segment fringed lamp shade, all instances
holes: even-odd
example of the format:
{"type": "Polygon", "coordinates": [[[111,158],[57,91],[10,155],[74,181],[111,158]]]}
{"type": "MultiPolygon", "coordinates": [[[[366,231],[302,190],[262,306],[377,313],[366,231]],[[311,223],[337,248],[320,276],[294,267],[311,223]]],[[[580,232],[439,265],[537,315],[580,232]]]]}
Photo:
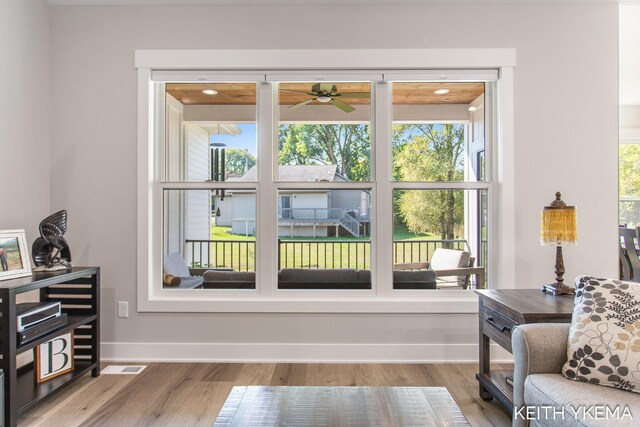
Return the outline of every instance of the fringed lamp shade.
{"type": "Polygon", "coordinates": [[[575,289],[564,285],[564,276],[565,271],[562,250],[562,246],[574,244],[577,242],[577,227],[576,210],[574,206],[568,206],[561,199],[561,192],[556,192],[556,198],[549,206],[545,206],[542,212],[541,219],[541,243],[544,245],[556,245],[556,261],[555,268],[556,280],[554,284],[544,285],[542,290],[550,292],[554,295],[571,294],[575,294],[575,289]]]}
{"type": "Polygon", "coordinates": [[[541,219],[541,244],[546,245],[571,245],[577,243],[577,225],[576,210],[574,206],[568,206],[547,206],[543,208],[541,219]]]}

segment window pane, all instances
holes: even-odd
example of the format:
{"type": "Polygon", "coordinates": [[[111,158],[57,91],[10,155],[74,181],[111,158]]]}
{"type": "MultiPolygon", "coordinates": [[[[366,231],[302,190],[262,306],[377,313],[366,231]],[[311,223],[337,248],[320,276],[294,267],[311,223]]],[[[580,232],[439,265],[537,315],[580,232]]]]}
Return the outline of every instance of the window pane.
{"type": "Polygon", "coordinates": [[[280,83],[278,93],[280,110],[278,146],[279,150],[279,181],[370,181],[370,150],[371,82],[310,83],[280,83]],[[313,174],[304,166],[324,166],[313,174]]]}
{"type": "MultiPolygon", "coordinates": [[[[182,288],[226,289],[254,289],[255,283],[256,223],[255,219],[256,203],[256,191],[250,190],[164,190],[163,230],[164,236],[164,273],[181,279],[179,284],[172,285],[182,288]]],[[[172,284],[165,279],[164,287],[169,288],[172,284]]]]}
{"type": "Polygon", "coordinates": [[[371,221],[371,202],[370,191],[354,190],[281,190],[278,194],[278,223],[279,289],[371,289],[370,259],[371,251],[370,225],[371,221]]]}
{"type": "Polygon", "coordinates": [[[487,265],[487,194],[485,190],[395,190],[394,195],[394,239],[393,243],[394,289],[465,289],[483,286],[486,271],[459,271],[443,275],[441,271],[487,265]]]}
{"type": "Polygon", "coordinates": [[[619,147],[619,224],[623,226],[632,227],[636,227],[640,225],[640,172],[640,144],[626,144],[619,147]]]}
{"type": "Polygon", "coordinates": [[[484,150],[484,83],[428,83],[405,82],[393,84],[393,122],[392,127],[393,161],[393,178],[399,181],[476,181],[484,180],[484,162],[479,163],[478,153],[484,150]]]}
{"type": "Polygon", "coordinates": [[[167,83],[166,87],[165,142],[165,155],[164,180],[170,182],[188,182],[225,181],[231,178],[255,181],[255,173],[246,174],[256,163],[256,101],[257,87],[256,83],[215,83],[199,84],[167,83]]]}

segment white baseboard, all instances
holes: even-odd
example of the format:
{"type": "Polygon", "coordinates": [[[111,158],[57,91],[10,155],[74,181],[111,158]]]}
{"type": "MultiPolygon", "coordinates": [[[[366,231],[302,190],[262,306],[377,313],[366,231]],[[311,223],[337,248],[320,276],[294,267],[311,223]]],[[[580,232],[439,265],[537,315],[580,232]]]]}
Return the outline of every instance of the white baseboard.
{"type": "MultiPolygon", "coordinates": [[[[478,363],[478,344],[350,344],[314,343],[308,344],[292,343],[107,343],[101,343],[101,359],[105,361],[150,362],[184,362],[257,363],[435,363],[478,363]]],[[[512,362],[512,356],[505,350],[494,344],[491,348],[493,362],[512,362]]]]}

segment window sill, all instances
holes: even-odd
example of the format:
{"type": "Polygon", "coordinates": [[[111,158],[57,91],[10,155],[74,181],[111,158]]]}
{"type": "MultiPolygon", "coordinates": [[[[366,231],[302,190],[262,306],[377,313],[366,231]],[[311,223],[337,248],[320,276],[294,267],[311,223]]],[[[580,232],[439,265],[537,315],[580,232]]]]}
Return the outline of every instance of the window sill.
{"type": "Polygon", "coordinates": [[[138,312],[181,312],[242,313],[374,313],[453,314],[474,314],[478,312],[478,298],[472,291],[427,291],[438,293],[442,295],[432,295],[404,297],[335,298],[267,297],[209,296],[205,295],[197,296],[191,294],[183,297],[171,296],[160,296],[150,297],[148,301],[138,301],[138,312]]]}

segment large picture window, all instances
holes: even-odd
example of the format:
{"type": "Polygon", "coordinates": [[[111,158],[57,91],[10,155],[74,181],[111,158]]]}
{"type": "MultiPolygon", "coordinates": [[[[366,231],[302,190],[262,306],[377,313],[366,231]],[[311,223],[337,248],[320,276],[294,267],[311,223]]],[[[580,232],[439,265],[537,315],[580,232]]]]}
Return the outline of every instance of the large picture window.
{"type": "MultiPolygon", "coordinates": [[[[164,273],[191,285],[179,284],[178,288],[256,290],[256,276],[268,277],[268,273],[257,271],[258,239],[267,239],[277,254],[277,290],[373,290],[375,273],[372,261],[376,242],[375,230],[392,227],[392,290],[466,290],[486,286],[488,223],[486,168],[485,107],[487,82],[383,81],[382,75],[377,81],[338,81],[334,82],[280,81],[269,82],[274,100],[272,113],[275,138],[272,143],[278,167],[272,173],[277,202],[276,215],[257,211],[258,168],[272,165],[271,159],[258,159],[257,138],[259,128],[257,83],[164,83],[163,245],[164,273]],[[376,107],[374,86],[388,84],[392,121],[375,125],[390,129],[390,140],[374,140],[372,116],[376,107]],[[375,223],[373,199],[393,206],[393,224],[375,223]],[[374,173],[373,154],[380,155],[390,146],[391,169],[374,173]],[[258,234],[258,219],[275,222],[276,236],[258,234]],[[377,192],[376,182],[390,178],[392,193],[389,200],[377,192]],[[183,260],[189,272],[173,272],[177,258],[183,260]],[[192,189],[181,188],[179,183],[190,183],[192,189]]],[[[166,279],[163,288],[176,286],[166,279]]]]}
{"type": "Polygon", "coordinates": [[[250,71],[173,71],[149,72],[149,94],[141,93],[140,100],[149,99],[149,157],[140,179],[148,182],[149,199],[139,199],[148,212],[149,226],[144,225],[140,236],[148,236],[139,253],[149,252],[149,287],[139,296],[160,301],[247,301],[246,306],[256,308],[261,300],[271,305],[291,300],[307,307],[311,300],[340,301],[358,311],[355,301],[409,301],[424,298],[448,299],[474,295],[471,290],[493,286],[495,205],[496,126],[498,70],[439,70],[378,72],[370,68],[362,71],[282,72],[272,74],[250,71]]]}

